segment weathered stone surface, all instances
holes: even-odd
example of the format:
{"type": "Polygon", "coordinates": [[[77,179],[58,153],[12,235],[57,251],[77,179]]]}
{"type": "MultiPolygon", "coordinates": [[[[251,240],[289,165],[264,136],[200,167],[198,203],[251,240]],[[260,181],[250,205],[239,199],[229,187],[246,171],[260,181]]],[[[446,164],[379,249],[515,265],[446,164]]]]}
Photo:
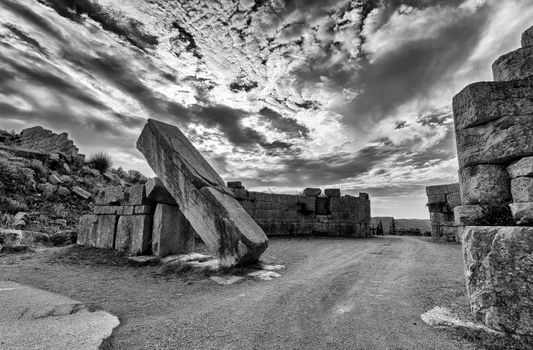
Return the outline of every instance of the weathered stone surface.
{"type": "Polygon", "coordinates": [[[268,246],[268,241],[265,234],[235,199],[220,177],[188,140],[176,127],[153,120],[149,120],[142,132],[137,144],[138,148],[144,156],[165,187],[173,196],[185,216],[202,239],[211,250],[217,251],[223,264],[228,265],[247,262],[256,261],[268,246]]]}
{"type": "Polygon", "coordinates": [[[522,48],[501,56],[495,61],[492,67],[494,79],[496,81],[507,81],[526,78],[533,75],[533,48],[522,48]]]}
{"type": "Polygon", "coordinates": [[[121,215],[134,215],[134,206],[121,206],[118,212],[121,215]]]}
{"type": "Polygon", "coordinates": [[[57,189],[57,194],[64,197],[68,196],[72,193],[65,187],[61,186],[57,189]]]}
{"type": "Polygon", "coordinates": [[[116,186],[112,187],[108,187],[100,189],[94,200],[96,205],[119,205],[123,204],[127,202],[128,198],[127,199],[128,194],[122,186],[116,186]]]}
{"type": "Polygon", "coordinates": [[[426,189],[426,193],[428,196],[439,195],[445,195],[451,193],[455,193],[460,191],[460,188],[458,183],[453,183],[455,184],[436,185],[432,186],[427,186],[426,189]]]}
{"type": "Polygon", "coordinates": [[[521,44],[521,46],[524,48],[529,47],[533,47],[533,26],[522,33],[521,44]]]}
{"type": "Polygon", "coordinates": [[[78,186],[73,186],[71,190],[72,190],[72,192],[81,197],[85,199],[87,199],[91,198],[91,193],[83,189],[78,186]]]}
{"type": "Polygon", "coordinates": [[[38,126],[34,127],[22,130],[19,141],[16,146],[27,149],[40,151],[43,152],[58,153],[60,152],[72,156],[77,155],[78,151],[73,142],[68,139],[68,133],[56,134],[51,131],[38,126]]]}
{"type": "Polygon", "coordinates": [[[461,205],[461,199],[460,192],[456,192],[454,193],[450,193],[446,195],[446,200],[449,206],[452,208],[458,205],[461,205]]]}
{"type": "Polygon", "coordinates": [[[511,178],[524,177],[533,177],[533,157],[525,157],[513,163],[507,167],[507,171],[511,178]]]}
{"type": "Polygon", "coordinates": [[[456,225],[464,226],[468,226],[473,225],[483,216],[483,210],[482,206],[478,205],[462,205],[454,208],[454,220],[456,225]]]}
{"type": "Polygon", "coordinates": [[[474,204],[494,202],[497,201],[506,202],[511,200],[510,179],[505,167],[499,165],[485,164],[481,164],[475,166],[464,168],[459,171],[459,175],[461,186],[461,202],[464,204],[474,204]]]}
{"type": "Polygon", "coordinates": [[[44,197],[48,197],[55,193],[57,187],[49,183],[44,183],[46,184],[39,184],[37,187],[38,190],[42,192],[42,194],[44,197]]]}
{"type": "Polygon", "coordinates": [[[442,194],[438,195],[432,195],[428,196],[428,204],[445,203],[447,202],[446,196],[445,194],[442,194]]]}
{"type": "Polygon", "coordinates": [[[339,189],[325,189],[324,192],[325,195],[330,198],[339,198],[341,195],[341,190],[339,189]]]}
{"type": "Polygon", "coordinates": [[[16,246],[20,245],[23,238],[23,231],[21,230],[5,229],[0,228],[0,247],[9,247],[16,246]]]}
{"type": "Polygon", "coordinates": [[[145,189],[145,185],[141,184],[139,185],[134,185],[130,187],[125,190],[126,194],[125,196],[128,198],[127,204],[130,205],[143,205],[152,204],[152,202],[147,198],[145,189]]]}
{"type": "Polygon", "coordinates": [[[167,190],[162,183],[160,179],[156,177],[157,178],[151,178],[147,181],[145,185],[146,197],[153,202],[177,206],[176,200],[172,196],[167,190]]]}
{"type": "Polygon", "coordinates": [[[528,202],[533,202],[533,177],[520,177],[511,180],[511,191],[513,202],[517,202],[521,203],[528,202]]]}
{"type": "Polygon", "coordinates": [[[156,206],[150,205],[137,205],[133,207],[133,214],[136,215],[150,215],[154,213],[155,207],[156,206]]]}
{"type": "Polygon", "coordinates": [[[95,246],[97,239],[97,227],[98,217],[95,215],[83,215],[80,219],[78,226],[78,230],[77,243],[78,245],[91,246],[95,246]]]}
{"type": "Polygon", "coordinates": [[[57,176],[53,174],[51,174],[48,178],[48,180],[51,184],[56,185],[60,184],[61,182],[61,181],[58,176],[57,176]]]}
{"type": "Polygon", "coordinates": [[[524,203],[512,203],[509,205],[514,219],[517,225],[528,226],[533,226],[533,202],[528,202],[524,203]]]}
{"type": "Polygon", "coordinates": [[[132,255],[142,255],[150,252],[151,247],[150,244],[152,232],[152,215],[124,215],[119,218],[116,232],[115,249],[126,252],[132,255]]]}
{"type": "Polygon", "coordinates": [[[121,212],[122,207],[118,206],[95,206],[94,210],[94,214],[99,215],[113,215],[122,214],[122,210],[121,212]],[[120,214],[119,212],[120,210],[120,214]]]}
{"type": "Polygon", "coordinates": [[[190,253],[194,246],[194,241],[195,233],[189,222],[181,212],[178,207],[164,204],[157,204],[153,219],[152,242],[152,254],[161,257],[176,254],[186,254],[190,253]]]}
{"type": "Polygon", "coordinates": [[[316,197],[321,194],[321,189],[319,188],[305,188],[303,192],[304,197],[305,196],[316,197]]]}
{"type": "MultiPolygon", "coordinates": [[[[459,162],[459,167],[465,167],[474,165],[487,163],[496,164],[507,164],[516,159],[533,155],[533,119],[531,115],[515,116],[504,117],[499,119],[476,127],[460,130],[456,130],[456,138],[459,162]]],[[[533,101],[533,97],[529,100],[533,101]]]]}
{"type": "Polygon", "coordinates": [[[118,216],[114,215],[100,215],[96,217],[98,218],[96,228],[96,240],[92,246],[99,248],[114,249],[115,234],[117,225],[118,216]]]}
{"type": "Polygon", "coordinates": [[[469,85],[453,98],[453,111],[455,127],[456,130],[461,130],[509,116],[522,116],[531,114],[533,109],[533,78],[523,79],[523,80],[504,82],[480,82],[469,85]]]}
{"type": "Polygon", "coordinates": [[[530,279],[533,274],[533,227],[472,227],[466,227],[463,238],[463,249],[469,298],[474,316],[488,326],[494,329],[511,333],[524,334],[533,334],[533,284],[530,279]]]}

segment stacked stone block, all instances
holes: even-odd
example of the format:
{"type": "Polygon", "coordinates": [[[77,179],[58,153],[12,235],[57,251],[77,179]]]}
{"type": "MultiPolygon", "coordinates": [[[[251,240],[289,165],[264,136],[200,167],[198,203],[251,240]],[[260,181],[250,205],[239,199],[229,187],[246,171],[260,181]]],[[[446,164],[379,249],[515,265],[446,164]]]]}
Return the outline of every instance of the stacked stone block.
{"type": "Polygon", "coordinates": [[[430,186],[426,187],[426,191],[428,198],[428,209],[430,213],[431,227],[431,234],[434,240],[441,238],[443,238],[449,241],[454,241],[459,242],[458,233],[458,228],[454,219],[454,207],[461,205],[460,192],[460,187],[458,182],[453,184],[430,186]]]}
{"type": "Polygon", "coordinates": [[[370,236],[370,201],[367,194],[361,193],[359,197],[349,196],[341,196],[340,189],[326,189],[322,196],[320,188],[306,188],[301,195],[276,194],[247,191],[240,182],[235,186],[233,182],[227,184],[232,190],[236,199],[268,236],[283,235],[319,235],[365,237],[370,236]]]}
{"type": "Polygon", "coordinates": [[[473,315],[492,328],[512,334],[533,337],[533,260],[533,150],[533,26],[522,35],[522,48],[501,57],[492,65],[495,81],[471,84],[454,97],[453,103],[458,155],[462,206],[455,207],[455,221],[464,227],[463,246],[467,285],[473,315]],[[476,226],[488,222],[520,225],[518,226],[476,226]]]}
{"type": "Polygon", "coordinates": [[[82,217],[80,221],[78,244],[93,247],[113,249],[133,255],[147,255],[152,254],[159,257],[181,253],[188,253],[192,250],[194,243],[194,231],[160,181],[156,178],[148,181],[146,185],[136,185],[126,188],[120,186],[104,188],[96,195],[94,214],[82,217]]]}

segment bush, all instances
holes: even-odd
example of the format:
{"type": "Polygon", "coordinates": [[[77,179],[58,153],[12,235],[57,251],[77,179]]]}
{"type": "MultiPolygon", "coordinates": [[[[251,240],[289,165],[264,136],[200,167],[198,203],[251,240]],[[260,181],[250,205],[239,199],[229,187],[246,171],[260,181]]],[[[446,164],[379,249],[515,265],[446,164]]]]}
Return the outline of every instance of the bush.
{"type": "Polygon", "coordinates": [[[99,173],[104,173],[110,170],[113,164],[111,156],[108,153],[104,152],[96,152],[98,153],[93,153],[89,158],[88,162],[89,166],[97,170],[101,172],[99,173]]]}
{"type": "Polygon", "coordinates": [[[112,173],[117,175],[118,177],[122,179],[126,179],[128,177],[128,173],[121,167],[114,169],[111,170],[112,173]]]}
{"type": "Polygon", "coordinates": [[[129,170],[128,172],[129,180],[131,183],[136,184],[142,184],[146,183],[147,179],[147,177],[137,170],[129,170]]]}

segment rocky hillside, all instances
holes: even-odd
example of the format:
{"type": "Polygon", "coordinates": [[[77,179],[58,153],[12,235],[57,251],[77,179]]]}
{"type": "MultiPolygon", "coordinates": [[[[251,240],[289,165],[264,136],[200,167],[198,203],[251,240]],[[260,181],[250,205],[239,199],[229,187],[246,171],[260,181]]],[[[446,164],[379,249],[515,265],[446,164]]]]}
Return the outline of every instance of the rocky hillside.
{"type": "Polygon", "coordinates": [[[76,242],[76,227],[80,216],[92,212],[93,198],[103,187],[114,185],[127,186],[147,180],[139,173],[132,170],[128,173],[121,169],[110,169],[111,162],[107,155],[103,154],[92,156],[86,161],[84,155],[79,154],[78,150],[67,134],[56,134],[41,127],[35,127],[23,130],[20,134],[0,130],[0,247],[15,246],[35,243],[60,244],[76,242]]]}

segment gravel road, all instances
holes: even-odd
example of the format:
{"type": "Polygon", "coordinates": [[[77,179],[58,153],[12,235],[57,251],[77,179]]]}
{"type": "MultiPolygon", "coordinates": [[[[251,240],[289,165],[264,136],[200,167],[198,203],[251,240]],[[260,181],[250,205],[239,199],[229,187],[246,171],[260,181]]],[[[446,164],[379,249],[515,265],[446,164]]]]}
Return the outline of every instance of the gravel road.
{"type": "Polygon", "coordinates": [[[460,312],[468,312],[462,275],[461,251],[459,245],[434,243],[424,238],[386,236],[366,240],[285,238],[273,239],[264,258],[267,262],[287,264],[282,277],[269,281],[248,280],[229,286],[220,286],[203,276],[189,277],[157,274],[154,267],[134,268],[125,266],[97,265],[42,256],[12,259],[9,265],[0,257],[0,274],[4,278],[61,293],[118,316],[122,323],[102,348],[107,349],[401,349],[476,349],[472,343],[426,325],[420,319],[421,314],[437,305],[449,307],[460,312]]]}

